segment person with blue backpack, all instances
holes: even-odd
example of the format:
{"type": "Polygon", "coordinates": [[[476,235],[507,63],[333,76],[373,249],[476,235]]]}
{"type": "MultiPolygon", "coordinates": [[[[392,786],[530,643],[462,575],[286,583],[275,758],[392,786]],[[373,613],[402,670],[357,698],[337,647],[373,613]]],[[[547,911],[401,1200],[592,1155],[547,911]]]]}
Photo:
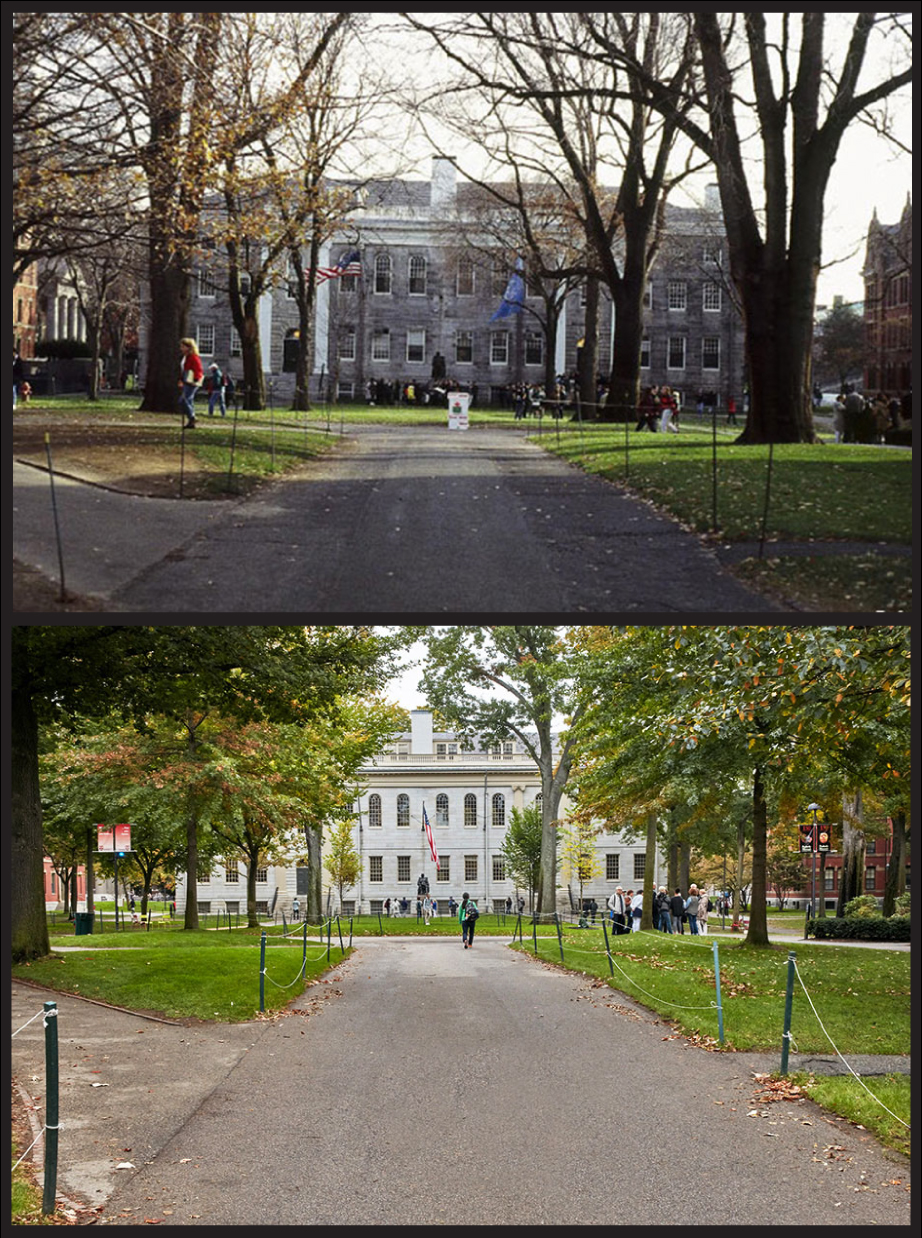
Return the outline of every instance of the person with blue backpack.
{"type": "Polygon", "coordinates": [[[466,891],[462,897],[458,914],[462,929],[462,940],[464,948],[471,948],[473,941],[475,924],[479,914],[476,902],[466,891]]]}

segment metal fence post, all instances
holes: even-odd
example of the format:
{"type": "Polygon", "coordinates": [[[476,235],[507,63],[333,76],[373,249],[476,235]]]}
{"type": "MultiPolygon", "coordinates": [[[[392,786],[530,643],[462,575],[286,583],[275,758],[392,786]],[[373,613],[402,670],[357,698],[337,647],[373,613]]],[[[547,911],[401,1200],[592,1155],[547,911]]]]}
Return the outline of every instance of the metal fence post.
{"type": "Polygon", "coordinates": [[[560,917],[559,913],[555,911],[554,915],[558,938],[561,962],[564,963],[564,955],[562,943],[562,935],[560,917]]]}
{"type": "Polygon", "coordinates": [[[724,1045],[724,1037],[721,996],[718,949],[718,942],[714,940],[713,945],[714,967],[717,1005],[719,1038],[720,1044],[724,1045]]]}
{"type": "Polygon", "coordinates": [[[607,931],[607,926],[603,915],[602,921],[603,933],[605,943],[606,955],[609,963],[610,974],[613,978],[613,965],[607,931]]]}
{"type": "Polygon", "coordinates": [[[784,1023],[782,1053],[780,1072],[782,1075],[787,1074],[789,1050],[793,992],[796,954],[791,950],[788,955],[788,971],[784,1018],[784,1023]]]}
{"type": "Polygon", "coordinates": [[[265,975],[266,935],[265,931],[261,932],[260,951],[260,977],[259,981],[260,1011],[264,1011],[265,975]]]}
{"type": "Polygon", "coordinates": [[[59,1119],[59,1088],[57,1012],[56,1001],[45,1001],[44,1008],[46,1086],[44,1182],[42,1212],[47,1215],[53,1213],[55,1208],[58,1149],[59,1119]]]}

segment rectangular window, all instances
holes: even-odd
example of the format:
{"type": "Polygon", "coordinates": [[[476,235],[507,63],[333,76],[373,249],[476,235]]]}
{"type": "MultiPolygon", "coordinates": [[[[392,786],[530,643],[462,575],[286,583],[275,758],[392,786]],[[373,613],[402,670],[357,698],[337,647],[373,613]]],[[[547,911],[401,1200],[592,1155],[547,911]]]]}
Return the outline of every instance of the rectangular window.
{"type": "Polygon", "coordinates": [[[652,293],[653,289],[652,283],[648,281],[645,290],[642,301],[643,308],[648,309],[652,309],[653,299],[652,293]]]}
{"type": "Polygon", "coordinates": [[[669,339],[668,358],[667,365],[669,369],[678,370],[684,370],[685,362],[686,338],[681,336],[671,336],[669,339]]]}
{"type": "Polygon", "coordinates": [[[379,855],[372,855],[368,857],[369,863],[369,881],[379,883],[383,881],[383,857],[379,855]]]}
{"type": "Polygon", "coordinates": [[[230,357],[242,357],[242,347],[239,333],[235,327],[231,327],[230,336],[230,357]]]}
{"type": "Polygon", "coordinates": [[[196,338],[198,343],[199,352],[202,357],[214,355],[215,343],[215,328],[213,324],[198,325],[196,338]]]}
{"type": "Polygon", "coordinates": [[[710,241],[706,241],[702,248],[702,262],[707,265],[719,265],[722,257],[722,247],[718,242],[710,241]]]}
{"type": "Polygon", "coordinates": [[[397,856],[397,878],[398,882],[409,882],[411,879],[411,856],[397,856]]]}
{"type": "Polygon", "coordinates": [[[374,279],[374,294],[391,294],[391,262],[389,256],[381,254],[375,258],[374,279]]]}
{"type": "Polygon", "coordinates": [[[257,868],[256,877],[257,883],[266,883],[268,880],[268,868],[263,867],[257,868]]]}
{"type": "Polygon", "coordinates": [[[354,326],[346,326],[341,329],[339,340],[339,356],[340,360],[349,361],[354,361],[356,356],[356,334],[354,326]]]}
{"type": "Polygon", "coordinates": [[[496,365],[507,365],[509,353],[509,333],[505,331],[496,331],[491,334],[490,341],[490,363],[496,365]]]}
{"type": "Polygon", "coordinates": [[[702,306],[704,311],[709,312],[719,312],[722,308],[722,288],[719,284],[705,283],[703,287],[702,296],[702,306]]]}
{"type": "Polygon", "coordinates": [[[465,882],[472,882],[477,880],[478,872],[478,857],[475,853],[474,855],[465,855],[464,859],[465,873],[465,882]]]}
{"type": "Polygon", "coordinates": [[[702,370],[718,371],[720,368],[720,338],[715,336],[713,337],[703,337],[702,342],[702,370]]]}
{"type": "Polygon", "coordinates": [[[198,296],[213,298],[216,294],[216,283],[214,275],[210,270],[202,268],[198,274],[198,296]]]}
{"type": "Polygon", "coordinates": [[[633,866],[634,870],[633,879],[636,882],[642,881],[645,875],[646,857],[646,853],[635,853],[633,857],[633,866]]]}
{"type": "Polygon", "coordinates": [[[474,265],[472,259],[463,258],[459,260],[456,285],[456,292],[458,296],[473,296],[475,291],[474,265]]]}
{"type": "Polygon", "coordinates": [[[458,331],[455,335],[455,362],[458,364],[471,364],[473,361],[473,333],[470,331],[458,331]]]}
{"type": "Polygon", "coordinates": [[[866,867],[865,884],[866,891],[869,892],[875,889],[876,883],[877,868],[872,866],[866,867]]]}
{"type": "Polygon", "coordinates": [[[199,868],[197,875],[197,879],[198,883],[210,883],[211,879],[211,873],[210,869],[207,870],[199,868]]]}
{"type": "Polygon", "coordinates": [[[439,868],[437,872],[436,880],[440,882],[448,882],[450,879],[450,856],[440,854],[439,859],[439,868]]]}
{"type": "Polygon", "coordinates": [[[406,358],[407,362],[425,362],[425,357],[426,334],[425,329],[410,329],[407,333],[406,358]]]}
{"type": "Polygon", "coordinates": [[[497,263],[491,267],[491,295],[495,297],[503,295],[508,281],[508,273],[506,267],[501,264],[497,263]]]}
{"type": "Polygon", "coordinates": [[[608,853],[605,858],[606,864],[606,880],[620,880],[620,854],[614,854],[608,853]]]}
{"type": "Polygon", "coordinates": [[[505,880],[505,865],[502,856],[492,856],[492,875],[494,881],[501,881],[505,880]]]}
{"type": "Polygon", "coordinates": [[[408,277],[408,289],[409,295],[426,295],[426,290],[427,263],[425,257],[411,256],[409,260],[408,277]]]}
{"type": "Polygon", "coordinates": [[[197,903],[197,909],[199,914],[206,915],[210,913],[211,907],[210,901],[203,901],[199,900],[197,903]]]}
{"type": "Polygon", "coordinates": [[[373,331],[371,356],[373,361],[389,361],[391,354],[390,350],[391,340],[389,329],[386,328],[373,331]]]}
{"type": "Polygon", "coordinates": [[[543,365],[544,359],[544,338],[541,334],[534,332],[527,332],[525,336],[525,365],[543,365]]]}
{"type": "Polygon", "coordinates": [[[687,285],[685,281],[669,281],[667,285],[667,303],[669,311],[684,311],[687,307],[687,285]]]}
{"type": "Polygon", "coordinates": [[[225,883],[239,883],[239,869],[237,861],[229,860],[225,860],[225,883]]]}
{"type": "Polygon", "coordinates": [[[647,337],[643,337],[641,344],[641,351],[640,364],[642,369],[649,369],[651,362],[651,340],[647,337]]]}

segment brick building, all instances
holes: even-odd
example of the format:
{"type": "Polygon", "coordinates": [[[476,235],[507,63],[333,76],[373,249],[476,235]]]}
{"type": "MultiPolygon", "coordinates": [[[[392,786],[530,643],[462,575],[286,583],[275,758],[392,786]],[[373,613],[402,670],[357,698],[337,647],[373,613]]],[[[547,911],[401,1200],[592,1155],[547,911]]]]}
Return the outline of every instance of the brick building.
{"type": "Polygon", "coordinates": [[[875,210],[868,232],[863,276],[865,285],[864,316],[867,357],[864,378],[864,390],[871,394],[881,390],[890,395],[902,396],[911,390],[912,350],[912,214],[911,199],[909,195],[899,221],[894,224],[880,224],[875,210]]]}
{"type": "MultiPolygon", "coordinates": [[[[490,322],[507,284],[512,254],[467,243],[476,231],[475,186],[458,183],[452,161],[435,157],[429,182],[393,179],[353,186],[355,203],[339,237],[323,246],[319,265],[328,267],[358,248],[362,274],[327,280],[317,290],[310,398],[366,399],[370,381],[396,392],[410,382],[420,395],[444,366],[444,377],[476,393],[475,404],[499,403],[510,383],[543,383],[546,342],[535,312],[541,300],[527,295],[524,313],[490,322]]],[[[687,408],[701,391],[713,392],[722,405],[732,393],[740,405],[743,388],[743,342],[741,321],[728,290],[726,241],[713,193],[703,208],[667,207],[665,237],[650,277],[646,298],[641,382],[672,385],[687,408]]],[[[296,304],[283,278],[260,301],[259,324],[263,362],[274,400],[291,400],[298,346],[296,304]]],[[[241,350],[213,259],[195,275],[189,326],[207,366],[212,359],[239,377],[241,350]]],[[[577,290],[566,297],[555,346],[554,368],[557,375],[576,372],[577,344],[585,330],[584,293],[577,290]]],[[[611,372],[612,304],[603,289],[599,319],[599,372],[611,372]]],[[[141,328],[142,375],[145,339],[141,328]]]]}

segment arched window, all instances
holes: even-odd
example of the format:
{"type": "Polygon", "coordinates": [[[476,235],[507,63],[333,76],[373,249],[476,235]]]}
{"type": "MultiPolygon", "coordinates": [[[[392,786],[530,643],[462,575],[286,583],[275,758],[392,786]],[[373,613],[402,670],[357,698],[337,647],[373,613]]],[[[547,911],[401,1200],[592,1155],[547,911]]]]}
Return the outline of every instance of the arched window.
{"type": "Polygon", "coordinates": [[[374,274],[374,293],[379,294],[391,294],[391,260],[388,254],[380,254],[375,257],[374,274]]]}
{"type": "Polygon", "coordinates": [[[449,803],[447,794],[442,793],[436,796],[436,824],[442,826],[449,826],[449,803]]]}
{"type": "Polygon", "coordinates": [[[502,794],[498,793],[493,795],[492,804],[492,825],[496,828],[505,828],[505,800],[502,794]]]}
{"type": "Polygon", "coordinates": [[[464,826],[468,828],[476,828],[477,822],[477,797],[473,793],[469,793],[465,796],[464,803],[464,826]]]}
{"type": "Polygon", "coordinates": [[[410,808],[408,795],[404,794],[400,794],[397,798],[397,823],[398,827],[409,827],[410,823],[410,808]]]}
{"type": "Polygon", "coordinates": [[[381,799],[380,795],[376,794],[372,794],[369,798],[368,807],[368,818],[369,826],[375,828],[380,828],[382,824],[381,799]]]}

